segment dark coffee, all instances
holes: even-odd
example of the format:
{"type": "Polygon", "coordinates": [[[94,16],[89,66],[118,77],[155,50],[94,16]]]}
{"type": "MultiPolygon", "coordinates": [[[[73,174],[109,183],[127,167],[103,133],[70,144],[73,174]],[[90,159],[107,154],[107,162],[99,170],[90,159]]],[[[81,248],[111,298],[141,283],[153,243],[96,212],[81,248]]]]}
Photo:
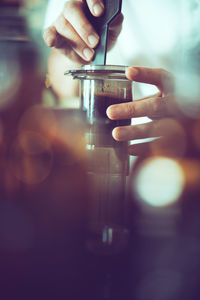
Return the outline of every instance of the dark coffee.
{"type": "Polygon", "coordinates": [[[121,100],[120,98],[114,98],[107,95],[97,94],[89,99],[85,100],[84,106],[87,110],[87,118],[89,123],[89,127],[88,131],[89,135],[89,143],[101,147],[113,146],[118,147],[120,143],[115,141],[112,136],[112,130],[116,127],[121,126],[125,126],[130,125],[130,119],[118,120],[110,120],[107,116],[106,111],[109,106],[113,104],[117,104],[125,102],[129,102],[133,100],[125,99],[121,100]]]}

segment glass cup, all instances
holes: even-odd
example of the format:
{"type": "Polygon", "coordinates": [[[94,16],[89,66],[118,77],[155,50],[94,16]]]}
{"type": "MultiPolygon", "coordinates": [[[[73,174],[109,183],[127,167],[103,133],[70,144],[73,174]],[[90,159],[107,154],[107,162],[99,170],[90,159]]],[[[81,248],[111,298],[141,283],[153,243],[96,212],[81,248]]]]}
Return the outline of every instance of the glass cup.
{"type": "Polygon", "coordinates": [[[87,154],[87,166],[90,183],[90,197],[87,248],[94,253],[103,254],[111,254],[118,253],[124,250],[128,243],[129,231],[128,208],[129,204],[126,195],[126,179],[129,173],[129,158],[127,152],[128,143],[115,141],[112,136],[112,130],[116,127],[129,125],[131,120],[110,120],[105,113],[109,105],[132,101],[132,82],[127,79],[125,75],[125,66],[100,66],[86,65],[77,70],[70,70],[64,74],[71,74],[74,79],[80,79],[80,85],[81,109],[86,112],[87,118],[86,142],[87,154]]]}

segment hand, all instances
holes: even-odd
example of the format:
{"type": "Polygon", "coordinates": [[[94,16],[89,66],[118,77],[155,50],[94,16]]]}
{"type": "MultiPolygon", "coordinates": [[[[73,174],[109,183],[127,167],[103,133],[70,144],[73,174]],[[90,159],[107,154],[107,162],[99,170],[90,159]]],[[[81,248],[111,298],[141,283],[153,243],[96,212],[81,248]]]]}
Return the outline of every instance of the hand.
{"type": "MultiPolygon", "coordinates": [[[[63,10],[61,14],[50,27],[45,30],[44,35],[44,40],[47,46],[56,48],[61,50],[69,57],[73,60],[78,61],[82,64],[91,61],[93,57],[95,52],[95,48],[98,44],[99,40],[99,36],[94,29],[87,19],[84,13],[84,5],[87,4],[89,9],[93,16],[98,17],[102,15],[104,11],[104,7],[103,0],[73,0],[66,2],[63,10]]],[[[119,15],[110,27],[109,36],[110,41],[108,47],[111,48],[121,30],[121,26],[123,18],[123,16],[119,15]]]]}
{"type": "Polygon", "coordinates": [[[144,143],[132,145],[129,146],[129,154],[136,155],[147,154],[152,148],[160,150],[163,145],[166,150],[171,150],[165,146],[174,144],[178,146],[182,146],[182,142],[176,142],[178,141],[177,137],[180,132],[181,137],[181,141],[184,136],[184,132],[180,123],[173,118],[180,116],[180,112],[176,104],[174,90],[174,82],[172,74],[162,69],[156,69],[136,67],[129,67],[126,71],[126,75],[129,80],[155,85],[159,91],[157,94],[131,102],[118,104],[110,106],[107,110],[108,117],[113,120],[122,119],[127,119],[135,117],[142,117],[146,116],[154,120],[153,121],[145,124],[117,127],[113,131],[113,138],[118,141],[128,141],[136,139],[142,139],[152,137],[160,137],[165,136],[165,139],[159,139],[150,143],[144,143]]]}

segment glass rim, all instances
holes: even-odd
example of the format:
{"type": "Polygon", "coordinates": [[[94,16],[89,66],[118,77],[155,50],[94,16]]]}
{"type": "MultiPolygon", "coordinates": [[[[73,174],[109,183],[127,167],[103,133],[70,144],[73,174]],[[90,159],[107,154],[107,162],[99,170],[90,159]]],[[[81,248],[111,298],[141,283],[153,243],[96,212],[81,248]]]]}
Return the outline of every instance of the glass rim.
{"type": "Polygon", "coordinates": [[[74,79],[83,79],[90,78],[90,79],[94,78],[98,78],[103,75],[104,75],[105,79],[118,79],[129,80],[126,78],[125,71],[127,67],[128,66],[114,65],[84,65],[80,67],[80,68],[72,70],[68,70],[64,72],[64,75],[69,75],[73,76],[74,79]]]}

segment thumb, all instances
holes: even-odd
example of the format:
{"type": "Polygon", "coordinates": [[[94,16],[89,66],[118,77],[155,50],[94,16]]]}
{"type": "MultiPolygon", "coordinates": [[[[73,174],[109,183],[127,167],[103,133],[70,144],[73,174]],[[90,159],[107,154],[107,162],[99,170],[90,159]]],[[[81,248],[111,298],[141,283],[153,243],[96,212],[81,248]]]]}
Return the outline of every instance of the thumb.
{"type": "Polygon", "coordinates": [[[138,82],[146,83],[148,84],[152,84],[160,88],[162,88],[166,81],[170,81],[168,80],[171,79],[171,74],[165,70],[164,69],[156,68],[135,67],[128,67],[126,70],[126,77],[130,80],[132,80],[138,82]]]}

